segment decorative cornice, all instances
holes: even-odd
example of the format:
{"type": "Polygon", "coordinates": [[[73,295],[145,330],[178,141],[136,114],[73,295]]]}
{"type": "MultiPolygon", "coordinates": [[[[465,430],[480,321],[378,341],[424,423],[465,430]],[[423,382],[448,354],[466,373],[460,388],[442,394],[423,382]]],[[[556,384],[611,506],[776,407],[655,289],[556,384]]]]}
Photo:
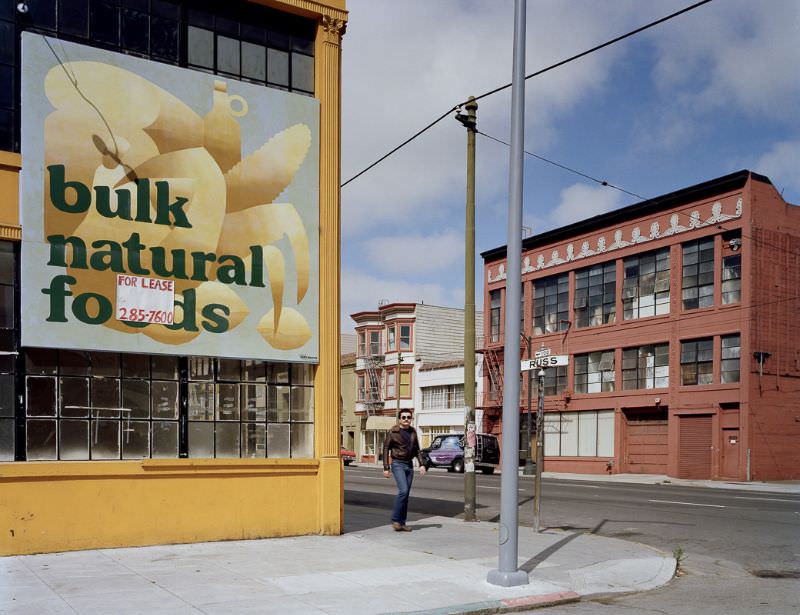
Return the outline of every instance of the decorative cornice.
{"type": "MultiPolygon", "coordinates": [[[[739,196],[732,214],[723,214],[723,205],[719,200],[712,204],[710,217],[701,221],[700,207],[691,211],[688,217],[684,217],[686,225],[680,224],[683,213],[674,213],[669,216],[669,223],[662,232],[660,221],[653,219],[649,224],[649,236],[642,235],[641,228],[648,223],[633,226],[629,240],[623,239],[623,231],[620,227],[613,232],[613,241],[609,244],[606,239],[606,233],[601,233],[594,239],[580,242],[580,249],[576,252],[575,241],[565,245],[563,258],[561,254],[561,248],[553,249],[549,256],[540,252],[536,257],[535,264],[531,264],[531,256],[524,256],[521,272],[523,274],[539,271],[567,263],[581,260],[589,257],[656,240],[741,218],[743,210],[743,199],[739,196]],[[591,247],[592,242],[596,247],[591,247]]],[[[493,276],[492,269],[487,270],[487,280],[489,284],[507,279],[505,264],[501,263],[497,268],[497,274],[493,276]]]]}

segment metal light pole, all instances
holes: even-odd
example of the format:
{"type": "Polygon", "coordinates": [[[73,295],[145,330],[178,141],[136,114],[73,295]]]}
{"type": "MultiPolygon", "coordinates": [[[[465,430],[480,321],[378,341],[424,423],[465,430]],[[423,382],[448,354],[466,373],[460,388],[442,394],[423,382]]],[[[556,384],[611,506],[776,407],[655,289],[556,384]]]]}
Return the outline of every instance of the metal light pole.
{"type": "Polygon", "coordinates": [[[540,369],[537,375],[539,387],[537,415],[536,440],[536,463],[534,483],[534,532],[538,533],[540,529],[541,482],[544,451],[544,387],[545,369],[540,369]]]}
{"type": "MultiPolygon", "coordinates": [[[[470,427],[475,430],[475,143],[477,102],[471,96],[465,107],[466,115],[459,113],[455,117],[467,128],[467,177],[465,227],[465,295],[464,318],[464,398],[466,408],[464,429],[465,439],[470,432],[470,427]]],[[[474,461],[474,448],[465,440],[464,455],[464,520],[470,522],[477,521],[476,510],[476,483],[474,461]]]]}
{"type": "MultiPolygon", "coordinates": [[[[526,462],[524,467],[523,474],[529,476],[534,474],[534,466],[532,458],[531,442],[532,432],[532,416],[531,407],[532,403],[533,383],[532,370],[528,370],[527,403],[526,432],[526,462]]],[[[529,360],[532,359],[532,342],[531,337],[523,333],[522,335],[527,343],[527,356],[529,360]]]]}
{"type": "Polygon", "coordinates": [[[504,381],[506,385],[503,401],[501,504],[499,535],[499,567],[487,574],[487,582],[506,587],[522,585],[529,582],[528,573],[518,568],[518,440],[519,436],[520,332],[521,247],[523,181],[525,36],[526,0],[515,0],[512,84],[511,133],[506,267],[507,271],[504,352],[504,381]]]}

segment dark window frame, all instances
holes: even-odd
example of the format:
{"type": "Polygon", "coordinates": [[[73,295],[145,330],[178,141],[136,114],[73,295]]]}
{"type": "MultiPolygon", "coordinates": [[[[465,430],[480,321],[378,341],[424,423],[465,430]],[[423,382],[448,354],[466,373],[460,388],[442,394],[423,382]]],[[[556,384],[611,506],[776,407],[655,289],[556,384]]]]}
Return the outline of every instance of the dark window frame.
{"type": "Polygon", "coordinates": [[[21,113],[21,32],[26,31],[185,68],[197,69],[231,78],[306,95],[313,97],[316,65],[314,60],[309,80],[299,85],[293,71],[295,55],[306,63],[308,58],[314,59],[317,23],[313,20],[242,0],[231,0],[223,3],[206,0],[152,0],[136,7],[129,2],[97,2],[90,0],[53,0],[53,9],[40,12],[35,9],[43,4],[29,3],[30,11],[24,15],[15,10],[10,16],[0,17],[0,36],[13,37],[13,41],[0,41],[0,47],[11,45],[13,52],[10,63],[0,57],[0,74],[3,66],[13,68],[11,106],[0,105],[0,150],[19,152],[21,141],[20,117],[21,113]],[[200,67],[189,62],[189,28],[204,15],[210,20],[214,43],[213,66],[200,67]],[[252,33],[257,30],[263,31],[264,65],[264,80],[243,73],[241,47],[242,41],[254,43],[252,33]],[[221,70],[217,40],[219,36],[231,38],[231,23],[239,34],[234,39],[239,42],[239,71],[229,72],[221,70]],[[287,55],[286,85],[268,81],[267,49],[275,49],[287,55]],[[80,4],[86,7],[82,36],[79,28],[58,16],[69,14],[64,7],[69,7],[73,13],[80,4]],[[105,36],[98,38],[92,30],[94,24],[105,24],[116,15],[115,41],[105,36]],[[128,38],[129,31],[136,26],[139,34],[146,31],[148,40],[143,45],[140,36],[128,38]],[[94,17],[98,10],[111,11],[99,22],[94,17]],[[253,23],[264,24],[254,28],[253,23]]]}

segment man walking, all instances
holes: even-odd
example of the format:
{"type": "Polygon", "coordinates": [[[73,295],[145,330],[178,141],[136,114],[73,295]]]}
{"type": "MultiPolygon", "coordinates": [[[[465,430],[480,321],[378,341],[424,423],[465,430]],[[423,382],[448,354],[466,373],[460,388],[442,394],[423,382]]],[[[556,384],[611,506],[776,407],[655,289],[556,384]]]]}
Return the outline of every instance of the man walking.
{"type": "Polygon", "coordinates": [[[413,530],[406,525],[408,500],[413,479],[413,458],[418,457],[420,475],[424,476],[426,472],[416,431],[411,425],[412,415],[410,410],[401,410],[398,415],[399,423],[390,429],[385,438],[383,452],[384,475],[387,479],[390,474],[390,467],[398,488],[398,493],[393,507],[391,520],[393,530],[409,532],[413,530]]]}

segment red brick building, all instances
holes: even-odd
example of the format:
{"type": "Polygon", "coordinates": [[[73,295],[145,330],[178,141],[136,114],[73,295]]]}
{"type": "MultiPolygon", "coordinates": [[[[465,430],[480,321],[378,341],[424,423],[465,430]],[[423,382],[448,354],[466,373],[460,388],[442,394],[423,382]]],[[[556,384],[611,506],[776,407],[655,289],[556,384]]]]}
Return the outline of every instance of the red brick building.
{"type": "MultiPolygon", "coordinates": [[[[545,470],[594,473],[658,473],[676,477],[747,480],[800,479],[800,215],[800,207],[786,203],[766,176],[741,171],[525,239],[522,258],[522,329],[536,351],[542,346],[569,357],[569,366],[548,368],[545,383],[545,470]]],[[[483,252],[485,275],[485,335],[484,432],[501,433],[503,328],[505,317],[505,246],[483,252]]],[[[527,379],[523,377],[519,412],[527,411],[527,379]]]]}

